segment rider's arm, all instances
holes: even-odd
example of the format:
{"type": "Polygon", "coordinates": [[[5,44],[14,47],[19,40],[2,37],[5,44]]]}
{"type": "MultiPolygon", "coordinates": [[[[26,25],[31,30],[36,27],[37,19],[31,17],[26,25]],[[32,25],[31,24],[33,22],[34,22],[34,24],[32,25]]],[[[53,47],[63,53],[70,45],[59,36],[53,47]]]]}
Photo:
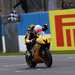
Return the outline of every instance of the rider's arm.
{"type": "Polygon", "coordinates": [[[14,4],[14,8],[13,6],[14,9],[20,5],[21,3],[22,2],[18,2],[15,6],[14,4]]]}
{"type": "Polygon", "coordinates": [[[33,41],[29,39],[29,34],[26,34],[25,39],[25,43],[29,43],[33,41]]]}

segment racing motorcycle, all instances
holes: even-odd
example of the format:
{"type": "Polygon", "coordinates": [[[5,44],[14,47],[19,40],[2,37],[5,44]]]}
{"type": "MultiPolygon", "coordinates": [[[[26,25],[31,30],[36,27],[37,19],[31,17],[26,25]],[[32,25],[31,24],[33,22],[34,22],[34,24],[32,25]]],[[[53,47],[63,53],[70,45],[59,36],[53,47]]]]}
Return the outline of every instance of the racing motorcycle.
{"type": "Polygon", "coordinates": [[[25,57],[27,65],[31,68],[35,68],[37,64],[41,63],[45,63],[46,67],[51,67],[52,65],[52,55],[50,51],[50,38],[49,37],[45,35],[46,36],[39,36],[36,40],[36,42],[31,51],[33,52],[31,53],[28,51],[26,51],[25,57]]]}

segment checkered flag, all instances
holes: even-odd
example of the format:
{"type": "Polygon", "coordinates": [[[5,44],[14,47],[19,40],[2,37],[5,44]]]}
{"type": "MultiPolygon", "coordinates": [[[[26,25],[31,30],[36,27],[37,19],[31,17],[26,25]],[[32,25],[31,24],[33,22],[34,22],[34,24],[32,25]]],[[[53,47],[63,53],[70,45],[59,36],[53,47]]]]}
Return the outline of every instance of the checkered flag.
{"type": "Polygon", "coordinates": [[[20,21],[20,17],[16,12],[15,10],[11,12],[8,16],[8,22],[19,22],[20,21]]]}

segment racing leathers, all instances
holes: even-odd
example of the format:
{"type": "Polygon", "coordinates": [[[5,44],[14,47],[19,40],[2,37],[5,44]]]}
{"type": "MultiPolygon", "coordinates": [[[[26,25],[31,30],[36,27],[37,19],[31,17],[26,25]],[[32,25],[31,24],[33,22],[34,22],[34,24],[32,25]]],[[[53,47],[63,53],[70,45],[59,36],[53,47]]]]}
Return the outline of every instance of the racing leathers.
{"type": "Polygon", "coordinates": [[[32,49],[36,41],[36,35],[34,31],[32,32],[27,32],[25,38],[25,42],[27,49],[27,50],[31,52],[32,49]]]}

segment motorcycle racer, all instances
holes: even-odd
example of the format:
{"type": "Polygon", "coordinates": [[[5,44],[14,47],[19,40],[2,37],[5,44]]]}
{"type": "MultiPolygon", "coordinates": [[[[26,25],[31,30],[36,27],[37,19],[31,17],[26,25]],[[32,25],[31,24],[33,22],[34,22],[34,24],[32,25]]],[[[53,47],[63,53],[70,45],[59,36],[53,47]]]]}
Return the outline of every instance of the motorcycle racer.
{"type": "Polygon", "coordinates": [[[40,26],[40,25],[34,25],[32,26],[31,24],[30,28],[28,28],[28,34],[31,35],[31,36],[29,36],[28,35],[26,36],[26,41],[28,41],[28,44],[26,44],[28,46],[29,49],[27,49],[26,53],[25,53],[25,59],[26,59],[26,62],[27,64],[30,68],[35,68],[37,64],[39,64],[39,63],[45,63],[45,64],[47,67],[51,67],[52,64],[52,56],[51,53],[49,49],[50,48],[50,40],[48,36],[44,34],[45,30],[47,30],[48,27],[46,27],[46,25],[40,26]],[[38,35],[38,37],[33,37],[34,36],[36,35],[36,36],[38,35]],[[33,34],[31,35],[31,31],[33,34]],[[32,39],[29,39],[29,37],[32,39]],[[35,39],[35,41],[32,40],[35,39]],[[33,38],[31,38],[32,36],[33,38]],[[34,34],[34,33],[36,33],[34,34]],[[44,36],[43,35],[44,35],[44,36]],[[36,38],[36,39],[35,38],[36,38]],[[33,44],[34,43],[34,44],[33,44]],[[29,45],[30,44],[30,45],[29,45]]]}
{"type": "Polygon", "coordinates": [[[43,36],[45,31],[48,29],[48,25],[46,24],[42,25],[44,26],[39,25],[35,25],[33,24],[28,27],[28,32],[26,34],[25,39],[25,43],[28,51],[31,52],[32,49],[35,44],[36,40],[39,35],[43,36]]]}

